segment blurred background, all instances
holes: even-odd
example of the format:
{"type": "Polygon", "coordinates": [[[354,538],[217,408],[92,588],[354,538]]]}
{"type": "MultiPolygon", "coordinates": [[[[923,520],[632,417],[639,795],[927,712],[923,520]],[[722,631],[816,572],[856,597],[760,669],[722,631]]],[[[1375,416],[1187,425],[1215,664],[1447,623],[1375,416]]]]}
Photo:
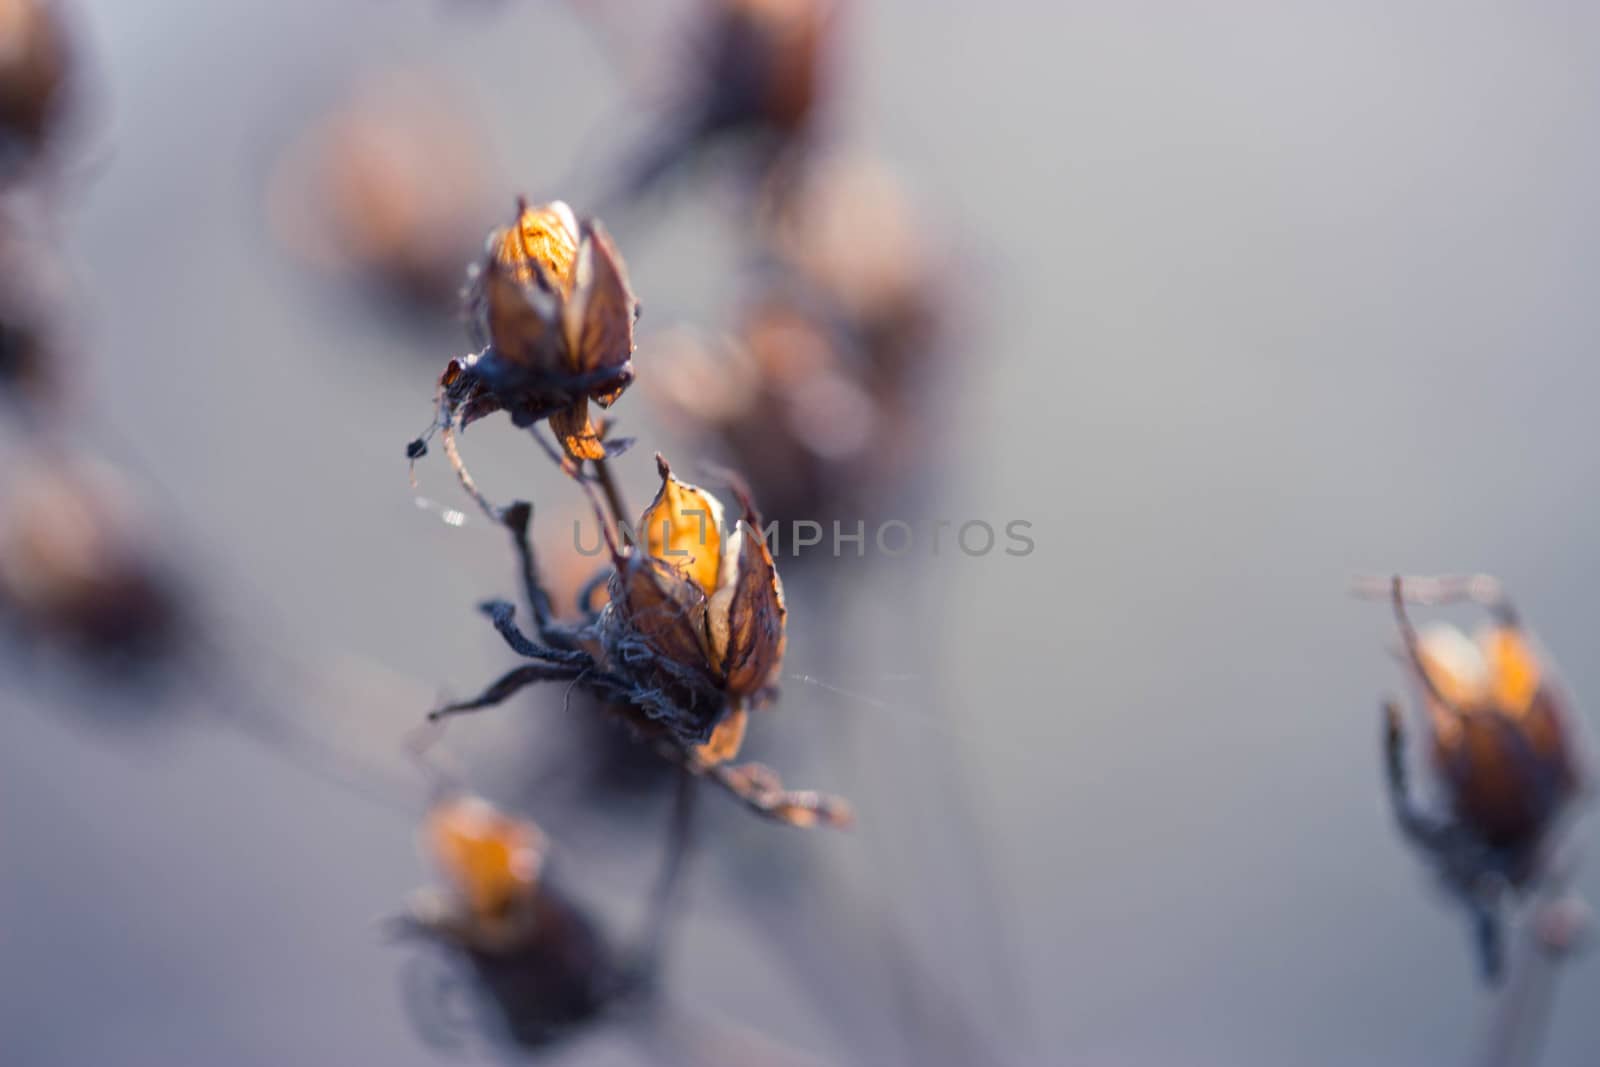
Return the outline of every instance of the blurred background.
{"type": "MultiPolygon", "coordinates": [[[[420,169],[457,190],[462,267],[520,193],[599,210],[638,145],[669,125],[652,109],[705,5],[404,0],[238,4],[81,0],[65,9],[83,99],[32,218],[60,274],[62,407],[10,422],[0,459],[14,482],[43,434],[114,463],[199,622],[187,665],[164,678],[110,676],[32,643],[0,659],[0,1058],[13,1064],[421,1063],[531,1055],[571,1064],[697,1061],[682,1034],[737,1033],[752,1045],[730,1062],[1404,1065],[1467,1062],[1491,1011],[1463,925],[1392,831],[1379,775],[1378,697],[1400,689],[1386,610],[1345,595],[1352,572],[1487,570],[1502,575],[1582,703],[1600,684],[1589,641],[1600,616],[1594,346],[1600,312],[1586,282],[1600,256],[1600,12],[1578,5],[1040,4],[905,0],[841,2],[813,138],[895,175],[927,251],[943,341],[901,386],[927,391],[915,458],[839,514],[1031,523],[1034,553],[786,560],[792,626],[782,703],[753,726],[750,749],[798,785],[849,796],[859,827],[803,833],[761,822],[709,790],[664,984],[667,1022],[593,1027],[530,1053],[463,1030],[453,1049],[429,1046],[406,976],[420,949],[387,941],[379,923],[432,876],[412,842],[428,790],[403,752],[403,738],[441,698],[468,696],[514,661],[472,605],[513,592],[511,555],[432,456],[409,485],[401,446],[428,425],[438,372],[468,345],[449,302],[349,271],[317,177],[319,123],[365,99],[448,128],[420,169]]],[[[653,490],[651,454],[757,463],[766,445],[710,448],[647,385],[680,329],[731,331],[763,276],[745,254],[739,168],[713,160],[606,214],[643,303],[636,385],[613,412],[640,446],[616,462],[635,507],[653,490]]],[[[443,745],[478,789],[545,828],[564,884],[610,926],[637,924],[668,815],[659,782],[597,796],[561,693],[537,693],[453,726],[443,745]]],[[[544,457],[498,418],[473,427],[462,444],[490,495],[535,500],[546,557],[558,559],[582,499],[544,457]]],[[[1600,1041],[1600,961],[1589,955],[1563,973],[1542,1062],[1587,1064],[1600,1041]]],[[[1600,899],[1600,867],[1579,882],[1600,899]]]]}

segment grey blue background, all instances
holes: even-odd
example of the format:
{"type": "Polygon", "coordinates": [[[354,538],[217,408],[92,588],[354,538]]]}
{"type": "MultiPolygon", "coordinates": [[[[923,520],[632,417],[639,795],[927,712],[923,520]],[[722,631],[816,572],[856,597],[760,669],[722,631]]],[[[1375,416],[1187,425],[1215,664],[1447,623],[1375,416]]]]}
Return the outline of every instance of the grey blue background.
{"type": "MultiPolygon", "coordinates": [[[[1385,610],[1344,596],[1353,571],[1487,569],[1505,576],[1580,699],[1600,695],[1595,434],[1600,83],[1600,13],[1581,4],[1025,3],[884,0],[850,5],[832,128],[843,143],[880,152],[909,182],[952,260],[963,325],[932,514],[1034,522],[1033,556],[844,562],[833,599],[796,587],[790,669],[834,688],[793,681],[755,741],[781,748],[788,778],[851,795],[862,813],[858,832],[807,839],[744,818],[719,797],[671,964],[672,998],[830,1061],[901,1062],[934,1057],[881,952],[838,933],[891,916],[941,992],[968,1006],[998,1057],[1021,1063],[1399,1065],[1465,1062],[1489,1011],[1460,925],[1389,830],[1377,775],[1377,697],[1397,685],[1385,610]],[[781,887],[793,850],[853,889],[848,907],[750,889],[748,868],[781,887]]],[[[494,192],[568,196],[640,122],[595,43],[554,3],[93,2],[76,5],[100,77],[89,173],[67,202],[61,238],[81,281],[83,439],[123,459],[193,568],[257,701],[404,786],[398,738],[442,692],[465,693],[509,661],[470,604],[508,589],[506,553],[481,523],[453,530],[414,505],[399,447],[425,424],[436,369],[462,343],[447,323],[421,335],[300,269],[267,232],[261,199],[274,154],[310,116],[371,67],[428,63],[455,87],[495,152],[494,192]]],[[[407,1020],[397,979],[408,953],[382,943],[375,924],[430,876],[413,853],[411,815],[316,774],[214,717],[201,694],[133,723],[125,699],[46,666],[0,678],[0,1059],[16,1064],[435,1063],[407,1020]]],[[[725,314],[738,263],[715,190],[690,191],[624,243],[649,327],[725,314]]],[[[547,824],[569,880],[617,922],[633,919],[651,870],[649,812],[628,829],[578,810],[527,810],[547,824]]],[[[560,707],[528,704],[461,726],[449,746],[486,781],[508,790],[560,707]]],[[[1546,1062],[1585,1065],[1600,1045],[1600,959],[1587,956],[1563,975],[1546,1062]]],[[[488,426],[467,444],[483,482],[566,504],[568,487],[511,433],[488,426]]],[[[617,1029],[556,1048],[558,1063],[650,1063],[649,1046],[617,1029]]],[[[641,393],[619,411],[646,443],[623,467],[641,500],[659,432],[641,393]]],[[[420,468],[424,496],[460,503],[441,461],[420,468]]]]}

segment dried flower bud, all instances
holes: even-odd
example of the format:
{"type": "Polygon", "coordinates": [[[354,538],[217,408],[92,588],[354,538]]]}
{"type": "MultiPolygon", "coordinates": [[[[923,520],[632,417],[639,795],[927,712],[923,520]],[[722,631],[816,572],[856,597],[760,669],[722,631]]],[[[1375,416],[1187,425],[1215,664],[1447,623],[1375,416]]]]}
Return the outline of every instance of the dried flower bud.
{"type": "Polygon", "coordinates": [[[1517,627],[1498,622],[1481,629],[1474,640],[1452,625],[1434,622],[1418,634],[1419,682],[1431,727],[1432,759],[1444,782],[1454,816],[1486,843],[1497,849],[1522,849],[1539,842],[1580,785],[1564,702],[1527,637],[1517,627]]]}
{"type": "Polygon", "coordinates": [[[600,223],[591,219],[579,224],[568,205],[558,201],[533,208],[521,203],[514,223],[489,235],[486,256],[470,281],[467,303],[477,341],[485,347],[479,354],[452,361],[442,378],[447,418],[459,418],[462,425],[504,408],[518,426],[527,426],[547,417],[568,455],[579,460],[605,458],[605,443],[587,415],[591,399],[605,408],[616,400],[632,380],[633,329],[638,308],[627,279],[626,268],[600,223]]]}
{"type": "Polygon", "coordinates": [[[0,172],[10,169],[19,160],[34,155],[46,139],[63,110],[70,60],[66,34],[54,5],[44,0],[0,0],[0,172]]]}
{"type": "Polygon", "coordinates": [[[785,644],[785,610],[781,582],[761,532],[760,521],[748,504],[731,537],[724,541],[721,504],[707,492],[674,478],[666,461],[657,456],[663,486],[639,522],[640,547],[631,550],[612,578],[606,628],[609,659],[641,688],[665,692],[688,715],[688,722],[672,724],[687,741],[702,742],[701,756],[716,763],[736,755],[743,732],[743,710],[748,702],[772,690],[779,676],[785,644]]]}

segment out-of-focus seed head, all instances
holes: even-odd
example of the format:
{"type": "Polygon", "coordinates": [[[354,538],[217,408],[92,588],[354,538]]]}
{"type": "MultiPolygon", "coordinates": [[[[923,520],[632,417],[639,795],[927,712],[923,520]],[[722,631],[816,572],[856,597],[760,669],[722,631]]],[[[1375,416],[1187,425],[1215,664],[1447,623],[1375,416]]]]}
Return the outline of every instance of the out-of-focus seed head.
{"type": "Polygon", "coordinates": [[[44,143],[65,109],[71,58],[67,35],[55,4],[47,0],[0,0],[0,173],[13,169],[18,162],[34,155],[44,143]]]}
{"type": "Polygon", "coordinates": [[[120,655],[162,649],[174,635],[178,611],[170,579],[159,566],[131,494],[108,469],[90,463],[54,463],[30,465],[10,488],[0,508],[0,606],[27,630],[72,642],[89,651],[120,655]]]}
{"type": "Polygon", "coordinates": [[[35,399],[48,390],[51,382],[51,366],[46,341],[34,326],[20,317],[13,317],[0,310],[0,393],[9,393],[21,399],[35,399]]]}
{"type": "Polygon", "coordinates": [[[707,106],[712,115],[766,124],[785,133],[797,132],[811,120],[821,95],[824,53],[833,12],[830,0],[714,0],[714,61],[708,72],[707,85],[714,98],[707,106]]]}
{"type": "Polygon", "coordinates": [[[1418,632],[1418,652],[1425,678],[1418,679],[1431,726],[1433,757],[1456,817],[1492,847],[1524,850],[1538,842],[1581,786],[1581,773],[1564,694],[1557,688],[1533,644],[1520,628],[1496,621],[1471,637],[1450,624],[1433,623],[1418,632]]]}
{"type": "Polygon", "coordinates": [[[268,208],[274,232],[298,257],[324,270],[366,279],[406,303],[421,301],[430,308],[451,306],[458,296],[461,266],[472,254],[485,202],[485,150],[465,112],[449,105],[450,94],[425,75],[403,70],[372,78],[298,138],[281,157],[269,183],[268,208]]]}
{"type": "Polygon", "coordinates": [[[906,432],[869,390],[860,353],[851,345],[849,334],[783,293],[773,292],[748,309],[733,336],[711,340],[680,334],[652,347],[654,374],[645,381],[651,396],[683,431],[707,437],[724,454],[735,457],[763,504],[780,521],[799,517],[822,518],[842,513],[845,501],[862,496],[891,476],[906,460],[906,432]]]}
{"type": "Polygon", "coordinates": [[[833,156],[812,167],[794,190],[776,205],[771,237],[776,256],[799,273],[809,286],[826,297],[866,334],[912,329],[932,313],[939,287],[929,223],[920,217],[905,189],[889,169],[871,158],[833,156]]]}

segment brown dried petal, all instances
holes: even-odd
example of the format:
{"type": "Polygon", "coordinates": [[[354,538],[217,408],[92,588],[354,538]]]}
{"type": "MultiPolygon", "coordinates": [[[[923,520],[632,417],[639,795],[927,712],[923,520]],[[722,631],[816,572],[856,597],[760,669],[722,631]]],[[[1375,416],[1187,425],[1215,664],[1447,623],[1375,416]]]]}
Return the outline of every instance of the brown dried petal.
{"type": "Polygon", "coordinates": [[[487,335],[498,355],[510,364],[530,369],[555,370],[560,366],[561,337],[556,328],[559,312],[556,299],[535,284],[523,284],[498,259],[490,258],[485,265],[479,284],[487,335]]]}
{"type": "MultiPolygon", "coordinates": [[[[583,237],[573,272],[572,296],[564,310],[564,326],[567,343],[567,371],[572,374],[587,374],[620,367],[629,361],[634,349],[633,330],[637,305],[629,284],[625,266],[604,228],[598,221],[591,220],[584,223],[583,237]]],[[[617,389],[597,396],[604,406],[613,401],[621,390],[617,389]]]]}
{"type": "Polygon", "coordinates": [[[630,558],[622,573],[613,577],[611,598],[622,620],[659,655],[688,670],[709,673],[709,664],[705,649],[706,617],[706,598],[698,585],[675,569],[647,555],[635,552],[630,558]]]}
{"type": "Polygon", "coordinates": [[[786,614],[781,582],[764,538],[742,519],[724,554],[720,586],[707,611],[713,662],[724,678],[725,689],[735,697],[751,696],[772,684],[779,675],[786,642],[785,624],[786,614]]]}

